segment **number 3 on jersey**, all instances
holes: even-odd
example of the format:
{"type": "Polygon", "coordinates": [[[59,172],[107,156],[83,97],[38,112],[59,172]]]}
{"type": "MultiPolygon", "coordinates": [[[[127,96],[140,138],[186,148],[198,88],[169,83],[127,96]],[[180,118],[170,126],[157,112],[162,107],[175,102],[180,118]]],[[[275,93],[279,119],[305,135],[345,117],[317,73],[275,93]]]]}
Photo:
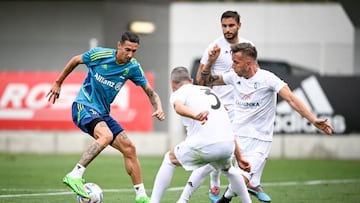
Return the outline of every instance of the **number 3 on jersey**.
{"type": "Polygon", "coordinates": [[[215,105],[211,105],[211,108],[217,110],[215,109],[219,109],[221,105],[221,103],[218,97],[212,92],[211,93],[211,89],[205,88],[200,89],[205,91],[204,92],[205,94],[210,96],[214,96],[216,100],[216,104],[215,105]]]}

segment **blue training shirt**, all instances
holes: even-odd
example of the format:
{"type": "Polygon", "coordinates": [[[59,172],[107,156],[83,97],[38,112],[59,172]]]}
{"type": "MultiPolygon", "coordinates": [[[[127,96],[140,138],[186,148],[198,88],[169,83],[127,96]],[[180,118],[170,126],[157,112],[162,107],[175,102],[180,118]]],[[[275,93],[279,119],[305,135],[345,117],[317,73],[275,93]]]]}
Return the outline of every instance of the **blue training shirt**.
{"type": "Polygon", "coordinates": [[[140,86],[146,85],[148,82],[140,65],[135,58],[132,58],[130,62],[123,64],[118,64],[116,61],[116,50],[113,49],[97,47],[90,50],[82,55],[82,59],[84,63],[88,68],[88,73],[75,100],[75,102],[90,106],[98,111],[102,114],[110,114],[110,105],[113,101],[127,80],[130,79],[135,85],[140,86]]]}

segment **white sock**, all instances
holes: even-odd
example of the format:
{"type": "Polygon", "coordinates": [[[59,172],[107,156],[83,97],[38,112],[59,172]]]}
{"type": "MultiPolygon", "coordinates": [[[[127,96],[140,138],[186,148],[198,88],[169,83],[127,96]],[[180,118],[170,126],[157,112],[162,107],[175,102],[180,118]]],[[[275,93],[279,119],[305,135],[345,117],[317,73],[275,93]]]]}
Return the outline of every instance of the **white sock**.
{"type": "Polygon", "coordinates": [[[76,178],[82,178],[82,177],[84,173],[86,168],[80,164],[78,162],[73,169],[68,175],[71,177],[76,178]]]}
{"type": "Polygon", "coordinates": [[[170,183],[175,169],[177,165],[172,164],[169,157],[169,152],[167,152],[164,157],[162,164],[159,169],[155,179],[151,197],[150,203],[159,203],[161,198],[162,198],[164,192],[170,183]]]}
{"type": "Polygon", "coordinates": [[[258,170],[255,170],[257,171],[253,174],[252,175],[250,180],[250,184],[254,186],[257,186],[261,184],[260,181],[262,174],[263,171],[266,163],[266,159],[261,165],[258,170]]]}
{"type": "Polygon", "coordinates": [[[210,174],[210,186],[213,186],[220,187],[220,180],[221,170],[213,170],[210,174]]]}
{"type": "Polygon", "coordinates": [[[245,182],[241,173],[240,169],[232,167],[230,167],[230,169],[226,172],[223,173],[227,176],[227,177],[230,183],[229,187],[225,194],[224,195],[226,198],[233,197],[235,192],[240,198],[242,203],[250,203],[252,202],[246,186],[245,182]],[[232,194],[231,194],[233,190],[234,193],[232,194]]]}
{"type": "Polygon", "coordinates": [[[205,179],[207,175],[209,175],[210,172],[214,170],[214,168],[209,164],[194,170],[192,172],[185,187],[184,188],[179,200],[177,201],[180,202],[188,201],[192,194],[201,186],[205,179]]]}
{"type": "Polygon", "coordinates": [[[147,196],[144,185],[143,183],[135,185],[134,184],[135,194],[136,192],[136,197],[147,197],[147,196]]]}
{"type": "Polygon", "coordinates": [[[235,196],[237,195],[232,191],[231,184],[229,184],[224,194],[222,195],[228,199],[230,199],[235,196]]]}

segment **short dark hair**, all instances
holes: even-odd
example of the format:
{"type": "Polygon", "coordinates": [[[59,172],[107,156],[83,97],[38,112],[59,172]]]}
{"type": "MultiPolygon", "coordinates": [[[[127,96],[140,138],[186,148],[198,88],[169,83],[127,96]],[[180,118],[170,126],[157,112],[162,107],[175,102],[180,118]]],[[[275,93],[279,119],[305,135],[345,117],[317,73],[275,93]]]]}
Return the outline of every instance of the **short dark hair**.
{"type": "Polygon", "coordinates": [[[225,18],[234,18],[238,24],[239,22],[240,24],[240,15],[235,11],[226,11],[222,14],[221,19],[221,20],[225,18]]]}
{"type": "Polygon", "coordinates": [[[128,41],[139,44],[140,43],[139,36],[136,34],[130,31],[127,31],[123,33],[121,37],[121,41],[119,41],[123,44],[126,41],[128,41]]]}
{"type": "Polygon", "coordinates": [[[257,51],[255,46],[254,46],[250,43],[240,43],[232,45],[231,46],[231,53],[233,54],[239,52],[243,53],[246,56],[248,56],[255,60],[257,59],[257,51]]]}
{"type": "Polygon", "coordinates": [[[181,67],[177,67],[172,70],[171,75],[171,81],[172,81],[178,84],[184,81],[190,81],[191,79],[188,69],[184,67],[180,66],[181,67]]]}

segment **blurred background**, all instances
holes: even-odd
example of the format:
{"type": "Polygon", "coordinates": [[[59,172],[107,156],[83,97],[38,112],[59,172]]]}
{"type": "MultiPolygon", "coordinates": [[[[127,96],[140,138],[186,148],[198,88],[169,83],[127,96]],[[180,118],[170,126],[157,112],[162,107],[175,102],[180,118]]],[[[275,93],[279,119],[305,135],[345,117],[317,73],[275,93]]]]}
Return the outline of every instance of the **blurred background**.
{"type": "MultiPolygon", "coordinates": [[[[272,149],[271,156],[285,158],[320,157],[342,159],[360,159],[360,135],[359,92],[356,88],[360,86],[360,34],[359,27],[360,15],[354,2],[348,1],[187,1],[152,0],[121,1],[109,0],[45,0],[31,1],[10,0],[0,2],[0,152],[15,153],[76,153],[82,151],[91,139],[85,135],[71,123],[71,103],[77,92],[87,71],[85,66],[79,66],[64,83],[60,100],[54,105],[48,104],[45,96],[58,74],[73,55],[80,54],[96,46],[114,48],[123,31],[132,30],[140,35],[140,47],[136,57],[161,98],[168,119],[161,122],[151,118],[152,109],[141,89],[136,87],[129,82],[120,93],[114,103],[112,114],[126,129],[138,147],[138,153],[144,155],[160,155],[184,138],[184,131],[180,120],[170,107],[168,99],[171,92],[169,84],[169,73],[175,66],[187,66],[194,74],[199,62],[199,58],[210,42],[222,35],[220,20],[221,14],[228,9],[238,11],[241,16],[241,24],[240,35],[254,42],[259,52],[259,63],[262,68],[271,70],[287,82],[294,91],[317,116],[327,117],[335,129],[335,136],[329,137],[320,133],[282,101],[278,101],[274,143],[272,149]]],[[[114,152],[109,148],[108,153],[114,152]]]]}

